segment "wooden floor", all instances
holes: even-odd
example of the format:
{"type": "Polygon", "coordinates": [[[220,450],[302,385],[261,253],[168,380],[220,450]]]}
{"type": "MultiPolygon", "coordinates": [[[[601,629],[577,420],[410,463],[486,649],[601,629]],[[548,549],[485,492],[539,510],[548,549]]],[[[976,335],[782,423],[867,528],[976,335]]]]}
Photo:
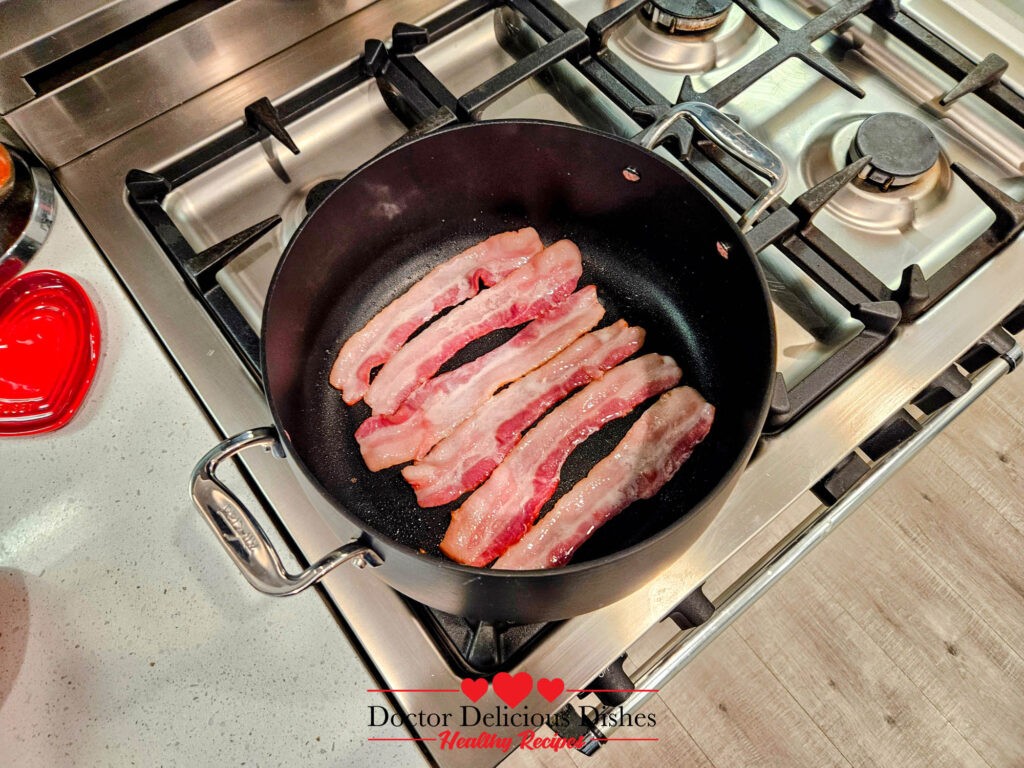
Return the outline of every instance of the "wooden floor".
{"type": "MultiPolygon", "coordinates": [[[[786,766],[878,766],[885,768],[952,766],[1024,767],[1024,371],[1005,379],[957,421],[662,690],[648,710],[657,713],[656,729],[620,730],[616,736],[658,736],[659,742],[610,743],[591,759],[575,753],[516,753],[502,765],[516,768],[575,765],[596,768],[786,766]]],[[[786,512],[770,534],[708,582],[708,595],[715,596],[768,545],[817,505],[809,497],[786,512]]],[[[658,646],[658,640],[645,638],[642,648],[632,649],[638,660],[658,646]]]]}

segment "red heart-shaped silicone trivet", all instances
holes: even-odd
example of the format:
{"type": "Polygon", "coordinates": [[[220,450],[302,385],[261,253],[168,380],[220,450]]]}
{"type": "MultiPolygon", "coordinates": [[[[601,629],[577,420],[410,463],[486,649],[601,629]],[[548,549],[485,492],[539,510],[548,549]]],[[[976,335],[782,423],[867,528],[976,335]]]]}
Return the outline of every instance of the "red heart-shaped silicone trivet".
{"type": "Polygon", "coordinates": [[[513,676],[505,672],[500,672],[493,678],[492,685],[495,692],[510,708],[514,708],[526,698],[533,686],[532,676],[525,672],[520,672],[513,676]]]}
{"type": "Polygon", "coordinates": [[[81,286],[71,277],[55,271],[33,271],[12,279],[0,286],[0,435],[27,435],[59,429],[71,419],[79,407],[94,376],[100,349],[100,329],[94,306],[81,286]]]}

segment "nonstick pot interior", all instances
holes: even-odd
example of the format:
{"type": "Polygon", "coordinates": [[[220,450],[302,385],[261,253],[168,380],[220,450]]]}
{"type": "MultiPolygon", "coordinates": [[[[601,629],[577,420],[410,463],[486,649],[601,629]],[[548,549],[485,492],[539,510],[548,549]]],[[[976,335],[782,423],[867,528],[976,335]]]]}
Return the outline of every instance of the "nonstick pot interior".
{"type": "MultiPolygon", "coordinates": [[[[350,177],[321,204],[292,239],[272,284],[263,323],[265,383],[274,413],[291,454],[344,512],[378,539],[440,558],[438,545],[457,505],[421,510],[397,467],[372,474],[364,465],[352,434],[370,410],[363,404],[348,408],[326,380],[341,343],[434,266],[490,234],[526,226],[536,227],[545,243],[569,237],[581,248],[585,268],[580,287],[594,283],[606,312],[602,325],[622,318],[647,330],[643,352],[672,355],[684,371],[684,383],[697,387],[718,410],[712,433],[681,471],[652,499],[634,504],[599,531],[579,552],[573,563],[591,561],[626,549],[673,524],[732,471],[761,427],[774,358],[773,324],[763,282],[753,259],[731,222],[674,167],[625,141],[574,127],[521,121],[477,124],[426,137],[382,156],[350,177]]],[[[558,496],[577,481],[620,440],[641,409],[592,436],[573,452],[563,471],[558,496]]],[[[511,337],[516,328],[481,338],[442,368],[450,370],[511,337]]]]}

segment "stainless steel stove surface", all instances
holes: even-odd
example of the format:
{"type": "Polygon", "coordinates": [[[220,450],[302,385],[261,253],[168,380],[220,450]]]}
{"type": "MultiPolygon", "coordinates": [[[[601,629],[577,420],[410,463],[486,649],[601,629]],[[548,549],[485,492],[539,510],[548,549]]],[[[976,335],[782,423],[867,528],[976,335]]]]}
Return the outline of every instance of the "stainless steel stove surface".
{"type": "MultiPolygon", "coordinates": [[[[720,599],[710,619],[632,675],[631,688],[657,688],[821,536],[1017,360],[1020,352],[1002,326],[1019,332],[1024,294],[1024,110],[1024,49],[1003,31],[1021,18],[1008,5],[967,10],[941,0],[760,2],[473,0],[451,3],[382,0],[365,8],[308,18],[260,64],[239,53],[266,32],[238,0],[186,21],[158,40],[142,39],[115,62],[40,61],[41,49],[27,44],[0,58],[0,73],[21,66],[36,92],[0,93],[6,119],[55,171],[57,180],[225,435],[271,423],[256,365],[261,311],[271,275],[293,231],[332,184],[404,136],[468,119],[534,118],[582,124],[629,138],[678,101],[702,101],[721,108],[782,157],[791,172],[783,199],[748,233],[768,277],[777,318],[779,375],[765,439],[734,492],[705,535],[642,591],[600,611],[542,627],[482,627],[410,604],[364,569],[338,567],[321,582],[344,627],[401,710],[454,711],[467,700],[458,689],[463,674],[527,670],[535,678],[563,678],[567,689],[583,689],[701,585],[709,575],[803,493],[813,488],[827,506],[773,561],[720,599]],[[133,111],[120,101],[101,121],[86,98],[111,91],[130,94],[170,88],[178,105],[143,98],[133,111]],[[176,46],[192,52],[181,69],[161,57],[176,46]],[[76,114],[87,130],[69,141],[76,114]]],[[[268,454],[244,457],[254,488],[304,561],[315,561],[356,534],[278,459],[268,454]]],[[[684,127],[661,150],[731,210],[742,211],[764,187],[734,160],[684,127]]],[[[433,726],[415,729],[431,759],[448,766],[498,762],[473,751],[440,751],[433,726]]],[[[569,692],[550,704],[535,692],[524,702],[533,712],[552,712],[571,702],[569,692]]],[[[695,596],[679,610],[693,623],[707,618],[712,605],[695,596]]],[[[73,48],[78,20],[53,40],[73,48]]],[[[588,749],[610,730],[590,727],[588,749]]],[[[633,694],[625,709],[642,706],[645,694],[633,694]]]]}

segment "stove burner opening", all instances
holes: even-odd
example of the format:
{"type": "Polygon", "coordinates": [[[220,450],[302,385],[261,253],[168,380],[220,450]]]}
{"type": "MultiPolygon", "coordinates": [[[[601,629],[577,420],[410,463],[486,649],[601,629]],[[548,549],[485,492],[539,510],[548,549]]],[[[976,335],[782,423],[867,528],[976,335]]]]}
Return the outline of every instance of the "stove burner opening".
{"type": "Polygon", "coordinates": [[[723,23],[732,4],[732,0],[648,0],[641,8],[641,14],[660,30],[675,34],[686,34],[704,32],[718,27],[723,23]]]}
{"type": "MultiPolygon", "coordinates": [[[[753,18],[729,0],[647,0],[618,31],[615,42],[622,46],[626,55],[660,71],[697,75],[707,73],[717,68],[726,66],[753,50],[759,40],[758,27],[753,18]],[[697,6],[699,14],[709,13],[707,17],[679,17],[672,15],[673,11],[686,13],[686,6],[697,6]]],[[[616,0],[606,0],[607,6],[616,0]]]]}
{"type": "Polygon", "coordinates": [[[919,179],[936,165],[939,159],[940,147],[931,130],[923,123],[915,118],[901,113],[888,112],[874,115],[866,119],[857,130],[849,150],[850,162],[870,154],[872,160],[865,170],[863,178],[884,191],[905,186],[919,179]]]}

